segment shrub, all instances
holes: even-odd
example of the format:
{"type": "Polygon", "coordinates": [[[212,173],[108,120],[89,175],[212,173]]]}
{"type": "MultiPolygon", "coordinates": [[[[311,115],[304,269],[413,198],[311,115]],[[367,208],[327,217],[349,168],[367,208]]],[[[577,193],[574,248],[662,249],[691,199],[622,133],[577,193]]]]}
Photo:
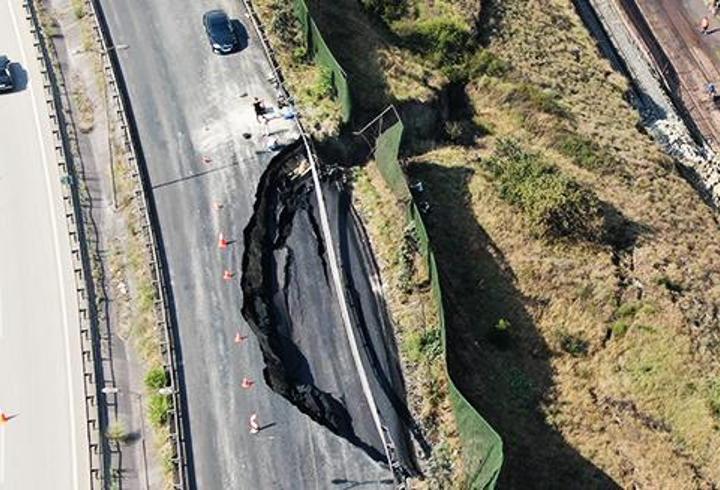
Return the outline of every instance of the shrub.
{"type": "Polygon", "coordinates": [[[282,42],[291,46],[297,46],[301,45],[301,32],[299,20],[295,14],[293,7],[292,2],[282,1],[275,1],[272,6],[273,15],[272,16],[270,26],[282,42]]]}
{"type": "Polygon", "coordinates": [[[556,148],[563,154],[572,159],[574,163],[580,167],[590,170],[595,170],[608,167],[617,162],[616,159],[605,149],[601,147],[595,142],[577,134],[567,133],[560,137],[556,144],[556,148]]]}
{"type": "Polygon", "coordinates": [[[451,17],[433,17],[416,23],[408,38],[413,47],[430,55],[435,63],[445,66],[453,65],[461,61],[471,39],[470,31],[464,23],[451,17]]]}
{"type": "Polygon", "coordinates": [[[424,331],[421,336],[420,341],[420,348],[426,360],[430,362],[434,360],[442,354],[443,349],[441,332],[439,328],[435,327],[424,331]]]}
{"type": "Polygon", "coordinates": [[[589,347],[589,342],[578,335],[571,334],[564,330],[560,330],[558,333],[559,344],[561,349],[574,357],[581,357],[587,354],[589,347]]]}
{"type": "Polygon", "coordinates": [[[621,337],[625,335],[629,329],[630,325],[627,321],[619,320],[613,324],[611,329],[613,337],[621,337]]]}
{"type": "Polygon", "coordinates": [[[412,331],[406,336],[405,347],[406,354],[410,361],[414,363],[421,363],[426,364],[431,362],[442,354],[442,337],[439,328],[432,328],[425,330],[416,330],[412,331]]]}
{"type": "Polygon", "coordinates": [[[510,330],[511,324],[508,320],[501,318],[490,330],[488,336],[489,340],[498,347],[502,349],[509,347],[510,335],[510,330]]]}
{"type": "Polygon", "coordinates": [[[656,284],[664,286],[668,291],[679,294],[683,292],[683,286],[679,283],[675,281],[664,275],[656,278],[656,284]]]}
{"type": "Polygon", "coordinates": [[[157,428],[166,424],[168,420],[170,405],[168,396],[155,393],[149,396],[148,409],[148,417],[152,425],[157,428]]]}
{"type": "Polygon", "coordinates": [[[309,87],[309,95],[317,101],[323,99],[333,97],[335,90],[333,81],[334,79],[334,75],[332,70],[323,66],[320,66],[315,83],[309,87]]]}
{"type": "Polygon", "coordinates": [[[538,155],[524,151],[514,140],[500,140],[493,157],[485,163],[497,181],[496,185],[502,198],[521,209],[526,215],[534,232],[539,235],[551,238],[561,237],[595,239],[602,234],[603,222],[600,204],[595,194],[560,172],[557,168],[542,161],[538,155]]]}
{"type": "Polygon", "coordinates": [[[488,50],[482,49],[478,49],[473,55],[469,57],[465,63],[465,73],[467,78],[472,79],[485,75],[493,77],[500,77],[505,74],[510,70],[510,64],[502,60],[488,50]]]}
{"type": "Polygon", "coordinates": [[[145,379],[145,384],[148,390],[155,392],[163,387],[167,386],[167,375],[165,371],[162,367],[154,367],[147,372],[145,379]]]}
{"type": "Polygon", "coordinates": [[[116,420],[109,424],[106,434],[107,438],[113,441],[118,442],[122,442],[127,438],[127,433],[124,425],[120,420],[116,420]]]}
{"type": "Polygon", "coordinates": [[[615,315],[619,318],[623,318],[634,317],[636,313],[640,310],[641,304],[636,302],[631,302],[629,303],[624,303],[616,310],[615,315]]]}
{"type": "Polygon", "coordinates": [[[407,12],[408,8],[407,0],[361,0],[363,7],[374,14],[379,16],[387,22],[399,19],[407,12]]]}
{"type": "Polygon", "coordinates": [[[710,386],[709,395],[709,406],[712,413],[715,417],[720,418],[720,379],[716,379],[710,386]]]}
{"type": "Polygon", "coordinates": [[[541,90],[535,86],[527,83],[522,83],[515,86],[505,97],[505,102],[512,103],[522,103],[527,104],[535,110],[540,112],[565,118],[569,116],[567,109],[561,105],[555,92],[541,90]]]}

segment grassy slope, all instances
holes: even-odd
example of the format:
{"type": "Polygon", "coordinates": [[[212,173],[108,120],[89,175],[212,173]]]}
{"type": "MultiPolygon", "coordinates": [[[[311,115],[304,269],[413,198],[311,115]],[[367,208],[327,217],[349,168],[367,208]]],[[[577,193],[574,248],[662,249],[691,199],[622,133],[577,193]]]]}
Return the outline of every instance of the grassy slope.
{"type": "MultiPolygon", "coordinates": [[[[465,148],[438,143],[432,151],[411,156],[410,173],[424,181],[433,207],[428,225],[447,287],[452,369],[463,376],[463,389],[505,439],[506,466],[500,482],[509,487],[589,487],[616,484],[669,488],[704,487],[720,482],[720,394],[718,361],[719,239],[716,219],[655,145],[636,128],[637,114],[625,100],[627,84],[599,54],[568,0],[509,0],[485,5],[483,31],[488,50],[510,63],[513,69],[501,78],[482,77],[472,81],[466,90],[476,124],[492,131],[465,148]],[[480,160],[491,155],[498,137],[511,136],[595,192],[625,233],[624,248],[588,243],[547,242],[532,235],[521,213],[499,197],[495,183],[480,160]],[[501,319],[511,321],[512,347],[501,351],[487,341],[486,332],[501,319]]],[[[427,100],[445,78],[417,55],[398,47],[391,32],[366,19],[351,0],[322,3],[321,26],[335,42],[338,57],[355,79],[368,112],[388,101],[427,100]]],[[[390,201],[374,172],[361,174],[356,194],[365,214],[391,297],[397,294],[397,237],[404,233],[397,220],[378,220],[376,209],[390,201]]],[[[290,75],[295,70],[291,62],[285,66],[290,75]]]]}

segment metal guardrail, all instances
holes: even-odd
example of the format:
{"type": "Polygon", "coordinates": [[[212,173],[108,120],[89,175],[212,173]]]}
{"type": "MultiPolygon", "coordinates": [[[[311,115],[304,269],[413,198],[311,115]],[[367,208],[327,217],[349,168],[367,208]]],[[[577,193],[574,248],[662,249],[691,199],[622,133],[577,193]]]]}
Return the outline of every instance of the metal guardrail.
{"type": "Polygon", "coordinates": [[[41,25],[34,5],[31,0],[24,0],[23,5],[26,12],[26,19],[30,22],[38,59],[41,63],[46,102],[51,120],[55,152],[62,183],[63,205],[68,228],[77,295],[82,357],[83,381],[90,476],[90,486],[91,490],[106,488],[107,481],[104,469],[103,433],[101,409],[98,401],[100,396],[96,373],[97,362],[101,362],[96,355],[99,351],[99,332],[93,327],[92,310],[88,296],[89,280],[92,276],[89,255],[84,238],[82,212],[76,186],[77,176],[71,160],[67,158],[69,142],[65,138],[66,133],[61,126],[61,119],[59,115],[62,105],[59,92],[54,85],[55,77],[49,51],[41,33],[41,25]]]}
{"type": "Polygon", "coordinates": [[[175,346],[177,339],[169,308],[169,303],[165,272],[156,234],[156,221],[150,195],[151,186],[138,155],[141,154],[141,147],[130,122],[127,93],[124,87],[118,57],[100,5],[98,0],[85,0],[88,15],[93,21],[93,29],[103,60],[103,70],[107,86],[108,98],[114,105],[115,121],[109,121],[110,125],[117,122],[121,131],[131,175],[135,182],[134,199],[136,210],[142,222],[141,227],[153,277],[152,282],[157,297],[154,304],[158,330],[163,336],[161,343],[165,371],[169,376],[170,388],[172,389],[171,400],[170,436],[174,450],[172,461],[175,469],[174,474],[173,488],[180,489],[190,488],[186,442],[179,378],[180,374],[175,346]]]}

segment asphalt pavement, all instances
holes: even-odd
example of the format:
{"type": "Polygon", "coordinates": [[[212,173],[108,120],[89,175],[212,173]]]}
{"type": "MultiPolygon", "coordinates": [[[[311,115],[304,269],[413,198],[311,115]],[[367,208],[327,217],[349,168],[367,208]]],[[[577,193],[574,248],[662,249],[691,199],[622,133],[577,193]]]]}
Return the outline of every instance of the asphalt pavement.
{"type": "MultiPolygon", "coordinates": [[[[265,150],[264,127],[255,119],[250,100],[256,95],[271,104],[274,98],[270,69],[240,2],[101,0],[115,45],[129,45],[118,52],[150,177],[168,266],[181,347],[195,482],[199,489],[229,489],[378,488],[392,485],[392,476],[387,466],[372,460],[365,451],[318,425],[264,385],[261,372],[264,365],[258,345],[240,313],[242,298],[239,276],[243,248],[242,233],[252,214],[257,184],[273,153],[265,150]],[[231,17],[245,24],[249,40],[243,51],[226,56],[212,55],[202,27],[202,13],[218,6],[226,9],[231,17]],[[255,435],[248,432],[248,419],[255,412],[263,429],[255,435]],[[227,249],[218,249],[218,235],[221,231],[231,243],[227,249]],[[257,382],[249,391],[239,387],[244,376],[257,382]],[[233,341],[237,333],[250,337],[239,345],[233,341]],[[230,281],[223,280],[223,271],[235,274],[230,281]]],[[[345,404],[361,406],[360,390],[342,388],[353,373],[339,317],[333,313],[335,297],[315,294],[309,289],[326,280],[321,267],[317,267],[317,243],[311,234],[305,239],[294,234],[292,248],[302,265],[302,279],[293,279],[310,303],[302,303],[303,312],[328,312],[328,317],[319,318],[320,331],[308,331],[302,342],[311,358],[312,370],[323,374],[327,389],[357,393],[356,399],[344,399],[345,404]]],[[[281,140],[294,138],[291,122],[273,119],[267,129],[281,140]]]]}
{"type": "Polygon", "coordinates": [[[5,54],[20,65],[14,68],[20,86],[14,93],[0,94],[0,244],[0,410],[15,417],[0,427],[0,490],[89,489],[89,461],[79,331],[77,300],[68,232],[62,200],[61,185],[40,67],[30,28],[20,1],[0,0],[0,54],[5,54]]]}

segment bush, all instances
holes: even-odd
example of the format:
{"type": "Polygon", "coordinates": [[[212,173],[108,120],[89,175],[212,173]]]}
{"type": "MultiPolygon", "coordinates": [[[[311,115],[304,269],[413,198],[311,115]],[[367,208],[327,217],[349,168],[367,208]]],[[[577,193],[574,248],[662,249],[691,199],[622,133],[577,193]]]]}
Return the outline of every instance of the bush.
{"type": "Polygon", "coordinates": [[[510,70],[510,64],[502,60],[488,50],[482,49],[478,49],[472,56],[468,58],[465,64],[465,74],[468,79],[473,79],[485,75],[493,77],[500,77],[505,74],[510,70]]]}
{"type": "Polygon", "coordinates": [[[574,357],[581,357],[587,354],[589,347],[589,342],[581,337],[580,336],[571,334],[563,330],[558,333],[560,347],[564,351],[574,357]]]}
{"type": "Polygon", "coordinates": [[[150,395],[148,405],[148,417],[152,425],[157,428],[167,424],[170,407],[169,397],[165,395],[155,393],[150,395]]]}
{"type": "Polygon", "coordinates": [[[374,14],[379,16],[387,22],[391,22],[400,18],[407,13],[408,5],[407,0],[361,0],[363,7],[374,14]]]}
{"type": "Polygon", "coordinates": [[[315,83],[309,88],[309,95],[317,101],[323,99],[330,98],[335,94],[334,79],[334,75],[332,70],[323,66],[320,66],[318,72],[315,83]]]}
{"type": "Polygon", "coordinates": [[[512,102],[528,104],[537,111],[564,118],[569,116],[567,109],[561,105],[555,92],[541,90],[535,86],[527,83],[522,83],[515,86],[505,97],[505,102],[512,103],[512,102]]]}
{"type": "Polygon", "coordinates": [[[116,420],[110,423],[106,432],[106,437],[112,441],[117,442],[123,442],[127,437],[127,432],[123,423],[118,420],[116,420]]]}
{"type": "Polygon", "coordinates": [[[714,416],[720,419],[720,379],[717,379],[711,384],[709,392],[709,406],[711,411],[714,416]]]}
{"type": "Polygon", "coordinates": [[[635,302],[631,302],[629,303],[624,303],[616,310],[615,315],[619,318],[623,318],[634,317],[636,313],[640,310],[642,304],[635,302]]]}
{"type": "Polygon", "coordinates": [[[292,2],[282,1],[277,1],[272,3],[272,11],[273,13],[270,24],[271,28],[282,42],[290,46],[299,46],[303,44],[301,36],[300,22],[295,14],[292,2]]]}
{"type": "Polygon", "coordinates": [[[616,159],[605,149],[601,147],[595,142],[577,134],[565,134],[559,138],[556,144],[556,148],[563,154],[572,159],[574,163],[580,167],[590,170],[595,170],[608,167],[617,162],[616,159]]]}
{"type": "Polygon", "coordinates": [[[497,181],[496,185],[502,198],[521,209],[529,219],[532,230],[540,236],[552,238],[581,238],[593,240],[602,235],[603,222],[600,204],[595,194],[560,172],[557,168],[542,161],[538,155],[524,151],[514,140],[500,140],[493,157],[485,163],[497,181]]]}
{"type": "Polygon", "coordinates": [[[412,331],[407,335],[405,343],[405,350],[407,356],[411,362],[419,364],[421,363],[426,364],[431,362],[442,354],[442,336],[439,328],[432,328],[425,330],[416,330],[412,331]]]}
{"type": "Polygon", "coordinates": [[[145,384],[149,391],[155,392],[164,387],[167,386],[167,375],[165,371],[162,367],[156,367],[149,370],[146,375],[145,380],[145,384]]]}
{"type": "Polygon", "coordinates": [[[417,22],[408,38],[413,47],[429,54],[437,64],[445,66],[456,64],[461,61],[471,41],[470,29],[462,22],[454,18],[442,17],[435,17],[417,22]]]}
{"type": "Polygon", "coordinates": [[[630,325],[627,321],[621,320],[614,323],[611,328],[612,332],[612,336],[620,338],[626,334],[630,327],[630,325]]]}
{"type": "Polygon", "coordinates": [[[510,330],[511,324],[508,320],[501,318],[490,330],[488,336],[489,340],[499,348],[504,349],[508,347],[510,342],[510,330]]]}

